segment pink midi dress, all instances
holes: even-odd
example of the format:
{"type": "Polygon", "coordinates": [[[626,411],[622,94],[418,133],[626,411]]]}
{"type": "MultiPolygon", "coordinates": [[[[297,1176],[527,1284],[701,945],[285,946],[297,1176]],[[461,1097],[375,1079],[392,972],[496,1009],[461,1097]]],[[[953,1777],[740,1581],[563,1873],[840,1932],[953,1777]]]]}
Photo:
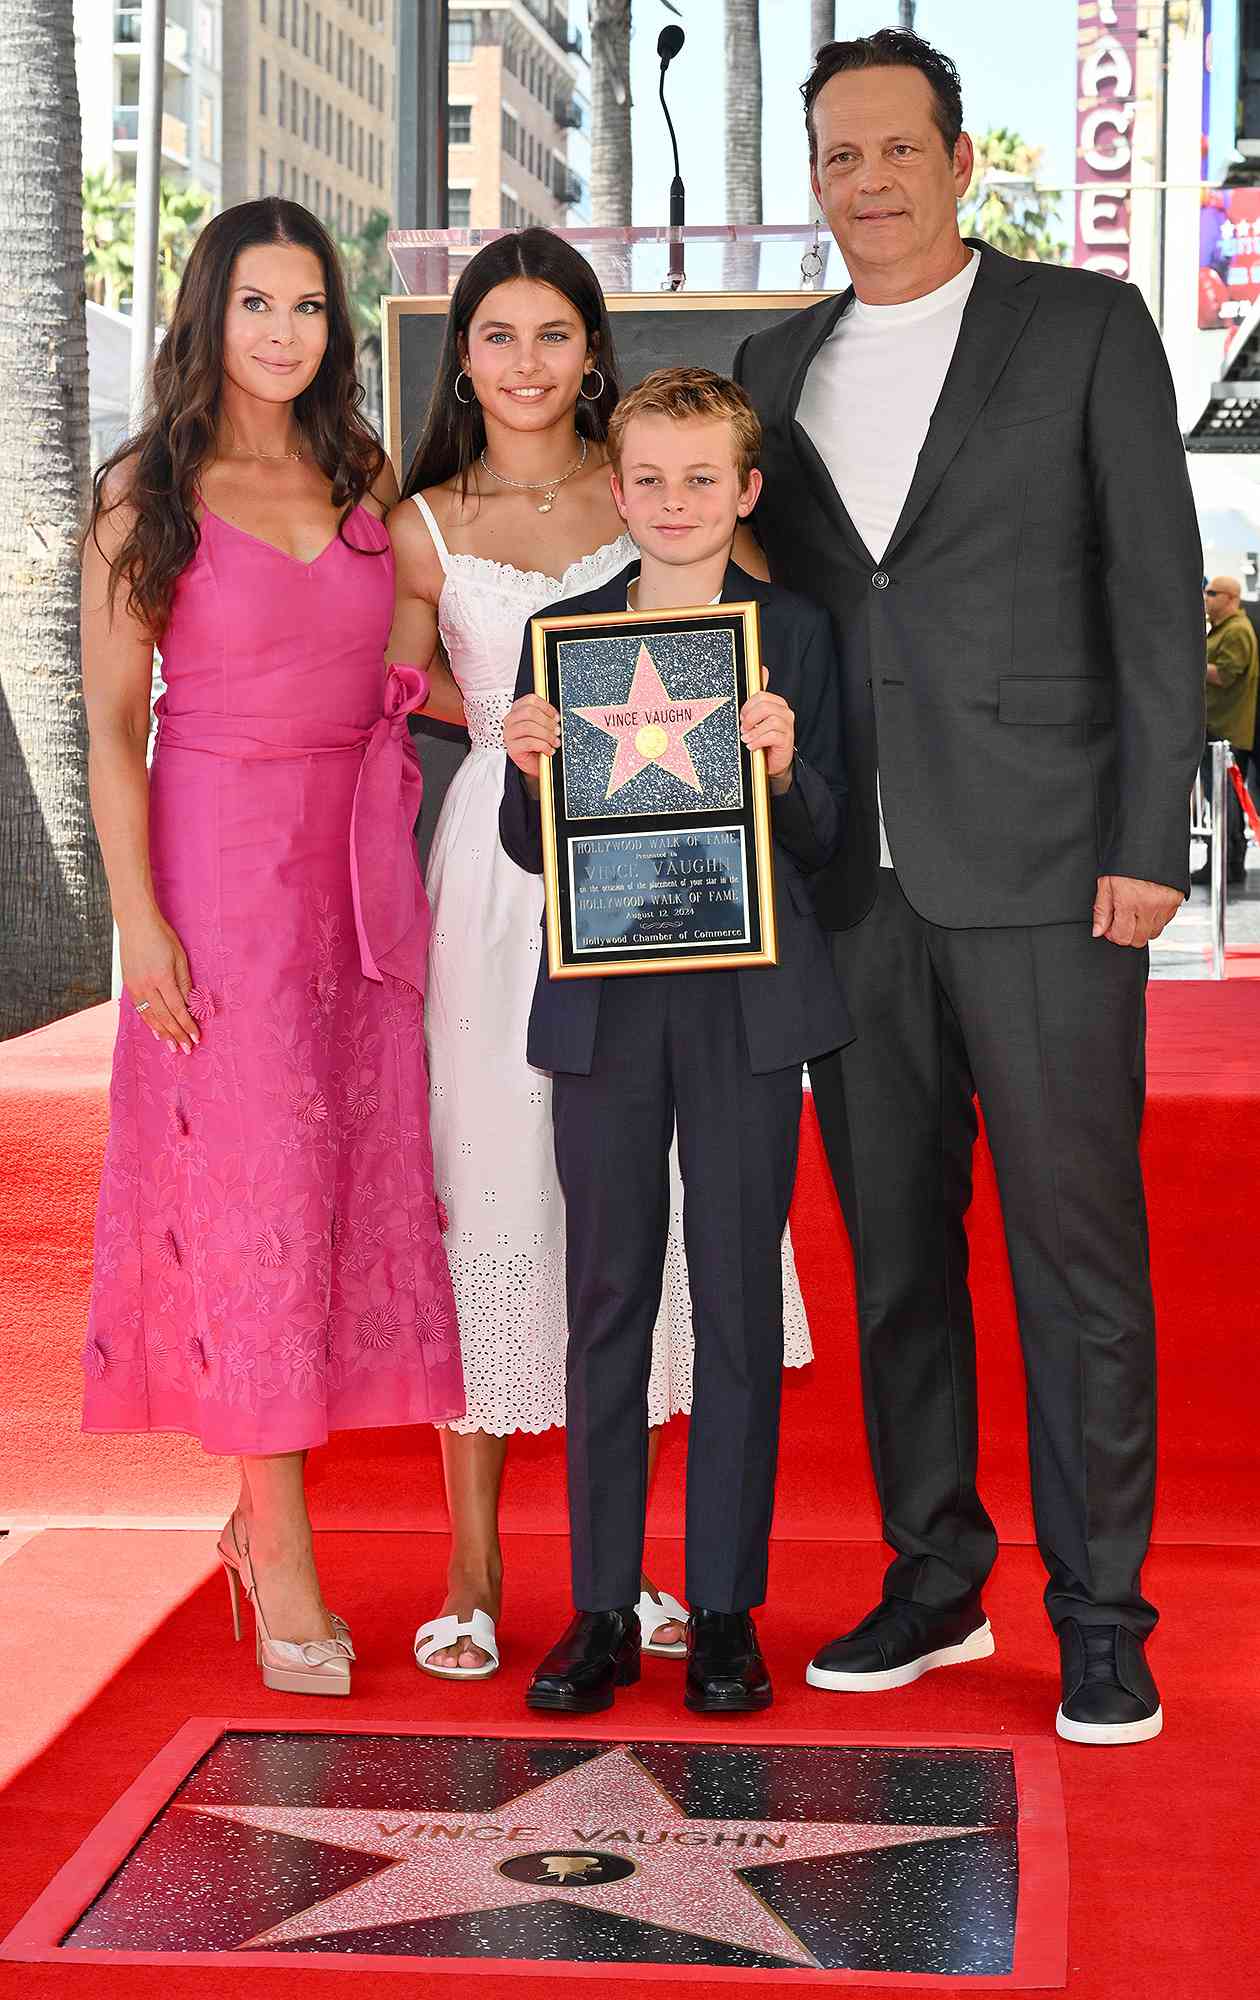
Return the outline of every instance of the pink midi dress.
{"type": "Polygon", "coordinates": [[[197,553],[180,578],[162,646],[164,682],[150,786],[150,840],[157,904],[188,952],[201,1043],[189,1057],[156,1041],[128,997],[120,1003],[85,1355],[85,1431],[185,1431],[214,1453],[259,1455],[315,1447],[334,1429],[442,1421],[465,1411],[455,1309],[433,1183],[422,1009],[429,916],[412,836],[422,783],[406,720],[428,692],[421,672],[383,664],[393,608],[393,561],[383,524],[362,507],[309,565],[205,511],[197,553]]]}

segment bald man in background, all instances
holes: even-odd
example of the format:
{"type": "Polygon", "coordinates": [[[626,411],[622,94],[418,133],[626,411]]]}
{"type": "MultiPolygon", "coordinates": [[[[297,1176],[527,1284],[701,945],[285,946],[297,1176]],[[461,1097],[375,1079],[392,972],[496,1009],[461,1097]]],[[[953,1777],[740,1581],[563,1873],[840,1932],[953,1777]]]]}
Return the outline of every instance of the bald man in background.
{"type": "MultiPolygon", "coordinates": [[[[1205,793],[1211,799],[1211,747],[1216,740],[1229,743],[1240,772],[1245,776],[1254,743],[1260,660],[1255,632],[1246,613],[1241,608],[1241,583],[1234,577],[1218,576],[1211,579],[1203,592],[1208,623],[1206,678],[1207,745],[1202,766],[1205,793]]],[[[1240,886],[1245,880],[1245,829],[1242,807],[1231,785],[1227,792],[1226,809],[1228,884],[1240,886]]],[[[1210,864],[1206,864],[1190,878],[1197,884],[1208,884],[1210,864]]]]}

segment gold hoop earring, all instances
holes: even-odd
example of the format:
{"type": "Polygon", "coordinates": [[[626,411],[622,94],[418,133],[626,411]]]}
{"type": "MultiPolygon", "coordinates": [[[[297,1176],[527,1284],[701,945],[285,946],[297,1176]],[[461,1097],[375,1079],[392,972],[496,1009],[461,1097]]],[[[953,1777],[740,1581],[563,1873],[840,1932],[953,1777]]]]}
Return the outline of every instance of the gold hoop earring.
{"type": "Polygon", "coordinates": [[[593,373],[598,375],[600,380],[600,389],[589,396],[585,391],[579,390],[579,399],[594,402],[598,401],[604,393],[606,385],[606,379],[602,370],[597,367],[593,370],[584,371],[583,380],[586,380],[586,373],[593,373]]]}
{"type": "Polygon", "coordinates": [[[461,367],[456,377],[453,392],[456,401],[463,407],[470,407],[477,399],[471,376],[461,367]],[[459,395],[459,383],[464,380],[468,381],[471,392],[468,398],[464,398],[459,395]]]}

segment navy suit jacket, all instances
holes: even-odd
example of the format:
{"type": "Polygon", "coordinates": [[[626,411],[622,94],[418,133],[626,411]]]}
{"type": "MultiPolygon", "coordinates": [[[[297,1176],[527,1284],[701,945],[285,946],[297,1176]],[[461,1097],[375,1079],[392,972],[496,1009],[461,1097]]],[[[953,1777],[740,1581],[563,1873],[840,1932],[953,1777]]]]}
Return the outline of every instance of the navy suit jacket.
{"type": "MultiPolygon", "coordinates": [[[[779,964],[737,971],[750,1068],[757,1074],[796,1065],[842,1046],[852,1034],[830,953],[814,912],[807,878],[829,863],[841,842],[846,797],[838,674],[828,614],[802,598],[753,578],[731,562],[723,579],[722,602],[758,602],[763,657],[771,689],[784,697],[795,713],[796,755],[791,788],[771,798],[779,964]]],[[[528,1062],[547,1070],[589,1075],[592,1066],[603,978],[550,980],[545,944],[529,1023],[528,1062]]],[[[509,757],[500,814],[501,843],[518,866],[537,874],[543,870],[540,807],[509,757]]],[[[602,587],[548,607],[548,615],[577,615],[622,610],[638,566],[633,564],[602,587]]],[[[533,691],[532,643],[526,626],[516,696],[533,691]]],[[[705,977],[689,973],[634,977],[705,977]]]]}

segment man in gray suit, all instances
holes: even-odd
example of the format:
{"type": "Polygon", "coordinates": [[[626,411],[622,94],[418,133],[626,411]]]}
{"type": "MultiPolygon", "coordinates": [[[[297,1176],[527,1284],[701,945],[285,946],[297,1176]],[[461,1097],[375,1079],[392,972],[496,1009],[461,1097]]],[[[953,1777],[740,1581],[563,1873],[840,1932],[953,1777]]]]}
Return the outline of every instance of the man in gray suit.
{"type": "Polygon", "coordinates": [[[1064,1677],[1057,1730],[1076,1742],[1123,1743],[1156,1735],[1163,1715],[1144,1649],[1157,1615],[1139,1586],[1153,1503],[1155,1426],[1154,1326],[1139,1157],[1147,949],[1187,893],[1187,804],[1203,739],[1201,553],[1168,371],[1155,327],[1134,288],[1091,273],[1016,261],[960,238],[955,207],[973,169],[955,66],[913,34],[890,30],[823,48],[803,90],[814,188],[854,286],[744,345],[734,368],[763,418],[765,489],[755,520],[776,580],[826,602],[838,637],[850,776],[848,835],[838,858],[813,884],[855,1021],[854,1043],[811,1067],[814,1097],[855,1256],[867,1431],[892,1561],[878,1608],[815,1656],[806,1678],[825,1689],[884,1689],[994,1650],[981,1598],[997,1539],[976,1489],[977,1401],[965,1230],[978,1094],[995,1160],[1027,1369],[1033,1505],[1064,1677]]]}

